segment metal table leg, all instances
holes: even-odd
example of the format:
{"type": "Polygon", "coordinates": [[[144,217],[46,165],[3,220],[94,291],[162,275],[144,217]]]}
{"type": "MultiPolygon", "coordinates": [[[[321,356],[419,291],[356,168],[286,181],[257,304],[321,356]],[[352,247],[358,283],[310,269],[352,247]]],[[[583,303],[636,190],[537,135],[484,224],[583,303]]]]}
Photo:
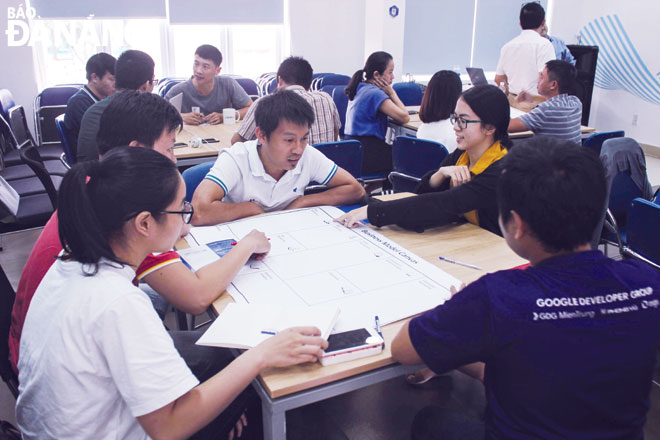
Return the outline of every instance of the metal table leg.
{"type": "Polygon", "coordinates": [[[406,374],[414,372],[421,366],[407,366],[399,364],[393,364],[375,370],[289,395],[275,399],[271,398],[257,377],[252,383],[262,402],[264,436],[265,440],[286,440],[286,411],[333,397],[406,374]]]}

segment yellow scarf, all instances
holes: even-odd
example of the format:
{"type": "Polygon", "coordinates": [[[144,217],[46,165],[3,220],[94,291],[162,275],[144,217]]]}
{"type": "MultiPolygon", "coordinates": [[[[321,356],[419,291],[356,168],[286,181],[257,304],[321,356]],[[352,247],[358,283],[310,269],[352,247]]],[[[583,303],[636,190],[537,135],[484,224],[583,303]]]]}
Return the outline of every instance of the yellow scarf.
{"type": "MultiPolygon", "coordinates": [[[[507,154],[507,149],[501,146],[500,142],[497,141],[487,149],[474,165],[470,171],[471,175],[475,176],[487,169],[490,165],[499,160],[507,154]]],[[[465,219],[469,222],[478,226],[479,222],[477,209],[464,214],[465,219]]],[[[467,152],[464,152],[459,158],[455,166],[469,166],[469,157],[467,152]]]]}

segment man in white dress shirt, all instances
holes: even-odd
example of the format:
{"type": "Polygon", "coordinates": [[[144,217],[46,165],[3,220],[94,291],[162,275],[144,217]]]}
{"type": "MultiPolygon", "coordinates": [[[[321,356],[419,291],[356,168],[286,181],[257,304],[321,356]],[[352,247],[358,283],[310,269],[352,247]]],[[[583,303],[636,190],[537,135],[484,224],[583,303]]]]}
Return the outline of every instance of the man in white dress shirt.
{"type": "Polygon", "coordinates": [[[496,71],[495,81],[500,87],[503,83],[507,93],[517,94],[524,91],[535,95],[539,75],[543,70],[548,61],[556,59],[554,48],[551,42],[540,34],[545,26],[545,11],[539,3],[532,2],[522,6],[520,14],[520,24],[523,30],[520,35],[511,40],[502,47],[496,71]]]}

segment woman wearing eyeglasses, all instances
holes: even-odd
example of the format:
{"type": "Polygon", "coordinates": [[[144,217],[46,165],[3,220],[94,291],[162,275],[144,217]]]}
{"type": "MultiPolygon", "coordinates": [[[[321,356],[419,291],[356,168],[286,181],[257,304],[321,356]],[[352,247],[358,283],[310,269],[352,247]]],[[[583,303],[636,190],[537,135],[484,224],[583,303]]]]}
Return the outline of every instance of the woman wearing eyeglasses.
{"type": "Polygon", "coordinates": [[[77,165],[65,176],[60,189],[59,210],[59,231],[65,250],[49,270],[34,295],[22,333],[19,366],[20,394],[17,404],[17,420],[25,439],[88,438],[187,438],[217,417],[263,369],[317,360],[326,344],[314,327],[289,329],[279,333],[256,347],[245,352],[219,373],[200,384],[181,358],[147,297],[132,283],[137,266],[149,253],[169,250],[180,235],[188,213],[184,205],[185,185],[173,162],[149,148],[120,148],[107,153],[99,162],[85,162],[77,165]]]}
{"type": "Polygon", "coordinates": [[[427,173],[422,179],[416,191],[420,196],[384,202],[372,199],[367,206],[356,209],[335,220],[351,227],[356,226],[358,221],[368,218],[371,224],[378,227],[393,224],[418,231],[464,219],[485,229],[501,235],[497,219],[496,186],[501,169],[498,162],[507,152],[509,141],[507,130],[510,118],[509,102],[503,92],[493,85],[475,86],[463,93],[457,102],[455,112],[451,118],[456,135],[457,149],[444,160],[438,170],[427,173]]]}

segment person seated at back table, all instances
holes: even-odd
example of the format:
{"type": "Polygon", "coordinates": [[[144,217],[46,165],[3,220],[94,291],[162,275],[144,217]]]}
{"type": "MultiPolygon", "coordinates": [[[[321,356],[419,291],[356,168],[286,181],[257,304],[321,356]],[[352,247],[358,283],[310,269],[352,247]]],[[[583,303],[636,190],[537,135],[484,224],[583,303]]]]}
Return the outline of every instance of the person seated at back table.
{"type": "MultiPolygon", "coordinates": [[[[185,184],[174,162],[147,148],[118,147],[99,160],[76,164],[64,178],[59,193],[60,239],[65,245],[64,252],[50,268],[36,292],[26,318],[19,365],[20,395],[17,402],[16,417],[24,439],[102,438],[107,439],[188,438],[211,421],[224,418],[224,409],[265,369],[316,361],[327,344],[315,327],[300,327],[285,330],[240,355],[224,369],[201,384],[183,361],[147,298],[132,282],[139,264],[150,254],[170,250],[190,217],[185,202],[185,184]]],[[[221,438],[222,432],[216,431],[214,438],[221,438]]]]}
{"type": "MultiPolygon", "coordinates": [[[[553,60],[548,62],[539,76],[537,88],[539,95],[545,100],[529,112],[511,120],[508,131],[512,133],[531,130],[537,135],[547,135],[571,141],[576,144],[581,144],[581,130],[582,104],[578,98],[573,95],[577,73],[575,67],[566,61],[553,60]]],[[[533,98],[525,92],[521,92],[516,99],[519,102],[530,102],[533,98]]]]}
{"type": "Polygon", "coordinates": [[[64,118],[64,123],[69,133],[70,147],[75,158],[77,151],[77,143],[82,119],[87,109],[94,104],[107,97],[115,93],[115,67],[116,59],[111,55],[104,52],[100,52],[90,57],[86,64],[86,72],[87,84],[84,86],[68,100],[64,118]]]}
{"type": "Polygon", "coordinates": [[[429,140],[441,143],[450,154],[457,148],[456,137],[450,117],[462,92],[462,83],[458,74],[452,71],[442,70],[434,74],[430,80],[424,93],[419,113],[419,117],[422,122],[417,132],[417,138],[429,140]]]}
{"type": "Polygon", "coordinates": [[[391,147],[385,140],[387,130],[388,116],[401,125],[409,122],[410,118],[407,110],[392,86],[394,75],[394,63],[393,58],[388,52],[378,51],[371,54],[367,59],[363,68],[355,72],[345,90],[349,100],[346,115],[346,124],[345,129],[346,139],[354,139],[359,140],[363,148],[363,159],[362,174],[373,174],[388,173],[392,168],[392,156],[391,147]]]}
{"type": "Polygon", "coordinates": [[[217,48],[211,45],[205,44],[197,48],[194,57],[193,76],[189,79],[172,87],[165,96],[168,100],[183,92],[183,98],[181,108],[181,113],[184,123],[191,125],[197,125],[205,123],[212,124],[219,124],[223,122],[223,116],[222,112],[224,108],[232,108],[239,111],[240,118],[244,117],[252,101],[242,87],[231,77],[219,75],[221,70],[222,54],[217,48]],[[200,109],[193,112],[194,106],[200,109]]]}
{"type": "Polygon", "coordinates": [[[603,216],[606,197],[606,181],[603,166],[595,155],[568,142],[548,137],[535,137],[516,146],[502,161],[503,172],[498,185],[498,200],[501,230],[509,247],[532,264],[526,270],[506,270],[486,275],[466,287],[441,306],[427,312],[405,324],[392,342],[392,356],[403,364],[425,364],[438,374],[475,361],[485,362],[485,392],[487,404],[484,422],[435,407],[428,407],[419,412],[412,424],[412,440],[529,439],[642,439],[660,336],[660,274],[650,266],[637,260],[615,261],[590,248],[590,239],[603,216]]]}
{"type": "Polygon", "coordinates": [[[307,146],[310,127],[314,120],[314,113],[311,106],[298,94],[292,91],[282,90],[261,99],[255,115],[257,140],[239,143],[221,151],[214,165],[195,191],[192,202],[195,210],[193,225],[212,225],[275,210],[292,209],[323,205],[341,205],[355,203],[365,197],[364,189],[349,173],[335,164],[315,148],[307,146]],[[304,195],[305,188],[313,181],[327,186],[327,190],[317,194],[304,195]]]}
{"type": "MultiPolygon", "coordinates": [[[[149,93],[154,89],[154,70],[155,64],[152,58],[144,52],[137,50],[126,50],[120,55],[115,64],[115,84],[117,93],[126,90],[137,90],[149,93]]],[[[98,160],[99,156],[99,149],[97,143],[97,138],[101,116],[106,108],[118,94],[115,93],[90,106],[85,113],[82,119],[77,144],[77,161],[98,160]]]]}
{"type": "MultiPolygon", "coordinates": [[[[301,95],[313,107],[315,119],[310,129],[309,144],[313,145],[318,143],[333,142],[337,140],[341,123],[337,108],[331,96],[327,93],[320,91],[310,91],[314,71],[308,61],[300,57],[291,56],[283,61],[280,65],[277,73],[278,89],[284,89],[293,91],[301,95]]],[[[238,130],[231,139],[232,144],[256,139],[256,122],[254,116],[260,100],[256,100],[248,111],[238,130]]]]}
{"type": "Polygon", "coordinates": [[[393,224],[418,231],[458,221],[465,220],[497,234],[501,234],[497,221],[496,186],[501,170],[499,160],[506,155],[510,141],[507,132],[510,116],[510,106],[507,98],[501,90],[492,85],[475,86],[463,93],[457,102],[455,112],[451,117],[457,141],[457,149],[442,162],[439,169],[429,171],[422,179],[416,190],[419,196],[383,202],[376,199],[370,199],[368,205],[354,210],[335,220],[349,227],[356,226],[359,221],[368,218],[371,224],[378,227],[393,224]]]}

